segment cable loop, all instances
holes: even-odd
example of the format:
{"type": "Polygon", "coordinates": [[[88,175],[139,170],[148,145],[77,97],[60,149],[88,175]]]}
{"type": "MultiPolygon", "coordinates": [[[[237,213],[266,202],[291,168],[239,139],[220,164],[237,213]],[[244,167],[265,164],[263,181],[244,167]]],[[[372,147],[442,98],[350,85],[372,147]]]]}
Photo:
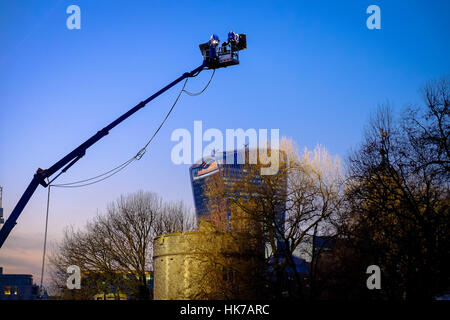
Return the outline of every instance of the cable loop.
{"type": "MultiPolygon", "coordinates": [[[[215,68],[208,82],[204,88],[200,91],[196,93],[188,92],[185,88],[189,78],[186,79],[180,91],[171,107],[165,117],[151,137],[144,146],[144,147],[139,150],[136,155],[114,168],[106,172],[91,178],[86,179],[68,183],[56,184],[49,184],[49,188],[51,186],[65,188],[73,188],[82,187],[94,184],[105,180],[121,171],[135,160],[139,160],[143,157],[146,152],[149,145],[153,140],[167,120],[180,98],[181,94],[184,92],[191,96],[197,96],[203,93],[209,86],[213,78],[215,73],[215,68]]],[[[199,72],[192,77],[198,76],[199,72]]],[[[62,172],[56,176],[58,177],[63,173],[62,172]]],[[[55,177],[51,182],[57,178],[55,177]]]]}

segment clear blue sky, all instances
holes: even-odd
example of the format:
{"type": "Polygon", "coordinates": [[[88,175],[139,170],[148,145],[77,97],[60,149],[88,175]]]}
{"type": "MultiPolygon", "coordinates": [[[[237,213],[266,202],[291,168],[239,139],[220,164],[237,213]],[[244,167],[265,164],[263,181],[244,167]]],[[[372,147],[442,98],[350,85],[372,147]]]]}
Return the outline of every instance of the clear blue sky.
{"type": "MultiPolygon", "coordinates": [[[[318,143],[342,157],[361,140],[361,133],[370,113],[379,104],[388,101],[397,109],[421,102],[419,88],[428,80],[438,78],[450,72],[450,1],[444,1],[228,1],[0,1],[0,183],[4,188],[4,213],[9,214],[38,167],[46,168],[116,117],[184,72],[192,69],[202,63],[198,44],[206,41],[213,32],[224,38],[229,30],[247,33],[249,49],[241,53],[241,66],[219,70],[207,91],[199,97],[183,96],[171,117],[143,159],[106,182],[82,189],[53,189],[48,239],[58,240],[65,225],[81,226],[121,194],[143,189],[156,192],[170,200],[182,199],[193,205],[187,165],[173,165],[169,154],[175,143],[170,141],[171,132],[178,127],[193,130],[193,120],[202,120],[204,128],[279,128],[281,135],[291,137],[301,146],[313,147],[318,143]],[[66,9],[71,3],[81,7],[81,30],[68,30],[66,9]],[[366,9],[371,3],[381,7],[381,30],[368,30],[366,9]]],[[[178,92],[178,86],[149,105],[88,151],[86,157],[72,168],[60,182],[86,178],[109,169],[133,155],[153,132],[178,92]]],[[[46,189],[40,188],[25,209],[10,237],[0,252],[0,265],[6,266],[5,272],[21,272],[38,274],[44,227],[46,189]]],[[[208,81],[208,71],[189,83],[189,90],[199,90],[208,81]]]]}

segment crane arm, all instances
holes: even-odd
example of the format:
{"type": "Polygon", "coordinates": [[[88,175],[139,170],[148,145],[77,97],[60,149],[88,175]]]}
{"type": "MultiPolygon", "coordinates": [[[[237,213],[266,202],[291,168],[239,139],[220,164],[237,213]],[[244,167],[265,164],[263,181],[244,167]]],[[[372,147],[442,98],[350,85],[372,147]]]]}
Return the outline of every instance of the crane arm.
{"type": "Polygon", "coordinates": [[[85,155],[87,149],[93,145],[109,133],[109,131],[121,123],[154,99],[166,91],[185,79],[196,75],[208,66],[208,62],[206,59],[200,66],[189,72],[185,73],[148,98],[142,101],[125,113],[95,134],[46,170],[38,169],[28,186],[11,213],[3,226],[0,230],[0,249],[14,227],[18,218],[39,185],[39,184],[47,188],[48,184],[45,180],[49,178],[58,171],[65,172],[74,164],[85,155]]]}

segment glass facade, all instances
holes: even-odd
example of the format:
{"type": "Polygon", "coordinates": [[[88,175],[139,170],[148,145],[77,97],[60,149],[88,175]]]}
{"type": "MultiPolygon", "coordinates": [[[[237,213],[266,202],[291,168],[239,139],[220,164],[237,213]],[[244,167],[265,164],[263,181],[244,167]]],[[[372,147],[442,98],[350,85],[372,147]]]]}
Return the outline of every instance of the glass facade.
{"type": "MultiPolygon", "coordinates": [[[[190,168],[190,175],[194,199],[195,209],[197,217],[202,217],[209,214],[208,205],[208,198],[206,192],[207,185],[211,177],[219,175],[224,183],[225,187],[230,187],[232,183],[241,177],[244,173],[244,150],[238,150],[236,151],[222,153],[218,153],[207,158],[203,158],[201,162],[193,165],[190,168]]],[[[229,218],[229,214],[227,211],[227,218],[229,218]]]]}
{"type": "MultiPolygon", "coordinates": [[[[233,183],[244,177],[247,173],[248,167],[245,163],[246,155],[248,156],[248,148],[237,150],[217,153],[206,158],[202,159],[202,161],[190,167],[190,176],[194,200],[196,214],[198,218],[204,217],[209,214],[207,190],[207,185],[211,178],[218,176],[222,179],[223,185],[231,191],[233,183]]],[[[277,222],[280,230],[284,234],[285,208],[284,202],[278,210],[281,213],[277,222]]],[[[253,178],[256,185],[261,185],[262,181],[260,175],[253,178]]],[[[231,215],[230,210],[227,209],[226,215],[226,219],[229,220],[231,215]]],[[[242,199],[246,198],[246,194],[239,194],[238,197],[242,199]]],[[[287,186],[287,181],[281,184],[284,190],[287,186]]]]}

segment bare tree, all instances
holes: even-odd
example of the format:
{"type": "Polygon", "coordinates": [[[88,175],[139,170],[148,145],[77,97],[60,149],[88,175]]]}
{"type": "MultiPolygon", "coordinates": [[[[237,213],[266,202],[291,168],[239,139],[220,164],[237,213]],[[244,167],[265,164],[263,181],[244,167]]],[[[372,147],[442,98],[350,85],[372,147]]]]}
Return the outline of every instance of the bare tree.
{"type": "Polygon", "coordinates": [[[372,119],[366,131],[365,140],[358,150],[351,155],[349,161],[349,177],[346,190],[350,213],[355,219],[347,223],[359,262],[366,265],[379,264],[385,280],[383,290],[384,296],[394,299],[429,299],[441,290],[448,289],[449,283],[450,239],[448,235],[449,225],[449,166],[450,161],[448,149],[450,128],[449,105],[449,90],[448,79],[429,83],[424,90],[425,108],[410,108],[403,114],[402,121],[397,121],[390,107],[381,107],[372,119]]]}
{"type": "Polygon", "coordinates": [[[443,178],[442,183],[450,181],[450,77],[444,77],[437,81],[431,81],[426,85],[422,91],[426,107],[427,108],[409,107],[406,111],[403,117],[402,130],[407,134],[410,150],[411,151],[404,154],[409,156],[410,164],[414,166],[415,173],[425,169],[429,178],[443,178]]]}
{"type": "Polygon", "coordinates": [[[122,196],[117,200],[109,204],[104,215],[99,215],[86,225],[86,229],[80,230],[66,229],[63,240],[59,244],[50,259],[54,284],[60,289],[65,297],[86,299],[91,298],[95,292],[102,291],[98,281],[104,285],[108,284],[116,292],[124,292],[133,297],[141,299],[149,299],[149,293],[147,287],[147,274],[152,269],[153,239],[160,234],[190,230],[195,226],[194,220],[188,209],[182,202],[172,203],[164,203],[160,197],[153,193],[140,191],[126,196],[122,196]],[[75,291],[64,290],[67,277],[66,268],[70,265],[78,265],[83,273],[83,290],[75,291]]]}
{"type": "Polygon", "coordinates": [[[181,231],[191,231],[197,228],[197,223],[194,215],[190,213],[190,212],[186,205],[181,201],[174,202],[164,203],[161,210],[158,212],[153,228],[153,232],[155,236],[164,234],[173,233],[181,231]]]}
{"type": "Polygon", "coordinates": [[[286,277],[285,273],[288,269],[293,275],[297,288],[292,290],[291,295],[301,296],[303,280],[297,269],[294,253],[301,244],[310,240],[313,233],[318,231],[322,234],[329,231],[329,222],[339,205],[342,185],[339,159],[331,157],[325,149],[317,147],[312,153],[305,149],[303,154],[299,153],[292,140],[282,139],[278,173],[271,175],[260,175],[263,164],[249,165],[245,167],[246,174],[227,187],[223,185],[223,179],[218,178],[213,180],[209,184],[209,194],[211,215],[217,221],[225,221],[224,215],[226,210],[231,210],[231,230],[242,229],[244,234],[252,236],[267,247],[267,263],[275,276],[271,284],[275,295],[280,297],[284,289],[282,284],[286,277]],[[227,204],[223,204],[222,199],[227,199],[227,204]]]}

